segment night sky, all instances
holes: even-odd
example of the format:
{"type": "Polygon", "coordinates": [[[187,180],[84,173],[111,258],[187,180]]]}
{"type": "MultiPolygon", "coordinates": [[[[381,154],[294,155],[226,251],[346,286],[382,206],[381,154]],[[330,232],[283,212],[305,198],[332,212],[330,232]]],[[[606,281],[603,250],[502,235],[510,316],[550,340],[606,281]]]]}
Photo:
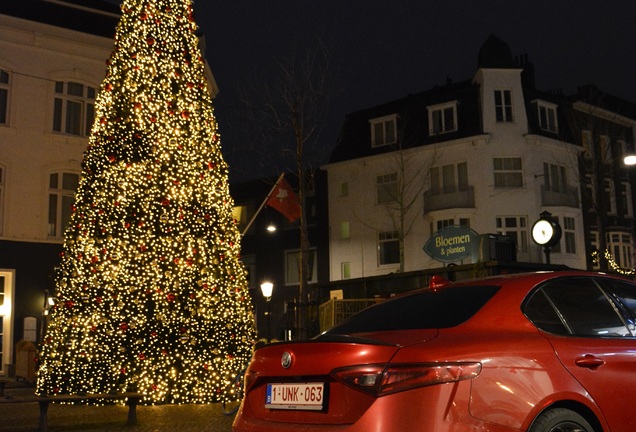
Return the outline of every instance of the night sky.
{"type": "Polygon", "coordinates": [[[493,34],[509,44],[514,56],[526,54],[535,67],[537,87],[543,90],[561,89],[567,93],[575,93],[577,85],[594,84],[604,91],[636,103],[636,2],[632,0],[488,0],[481,2],[470,0],[429,1],[421,0],[231,0],[194,0],[195,18],[207,40],[207,58],[220,90],[215,102],[215,113],[219,122],[225,158],[230,162],[232,180],[242,180],[266,174],[275,175],[280,167],[272,165],[264,168],[251,161],[263,159],[246,150],[245,136],[240,131],[246,127],[241,117],[244,107],[238,99],[239,90],[268,80],[276,62],[291,58],[295,49],[315,46],[318,38],[333,47],[334,78],[339,92],[331,101],[331,111],[322,138],[331,148],[335,144],[346,114],[444,84],[448,76],[455,81],[470,79],[476,71],[478,51],[489,35],[493,34]]]}

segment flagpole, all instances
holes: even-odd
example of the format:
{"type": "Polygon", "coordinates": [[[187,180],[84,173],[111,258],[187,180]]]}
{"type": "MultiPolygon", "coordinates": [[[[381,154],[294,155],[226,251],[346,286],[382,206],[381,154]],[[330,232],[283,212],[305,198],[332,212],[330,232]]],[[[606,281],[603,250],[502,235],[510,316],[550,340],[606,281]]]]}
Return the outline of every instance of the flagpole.
{"type": "Polygon", "coordinates": [[[244,236],[245,234],[251,226],[262,209],[265,205],[274,191],[275,191],[276,187],[284,175],[284,171],[279,177],[272,188],[268,194],[247,225],[241,234],[241,236],[244,236]]]}

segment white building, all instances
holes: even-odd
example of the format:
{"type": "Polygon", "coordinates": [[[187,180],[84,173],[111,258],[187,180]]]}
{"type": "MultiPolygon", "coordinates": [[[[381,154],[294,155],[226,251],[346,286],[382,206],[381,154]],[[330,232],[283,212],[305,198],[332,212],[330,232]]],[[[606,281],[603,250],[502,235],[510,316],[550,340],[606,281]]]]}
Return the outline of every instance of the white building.
{"type": "Polygon", "coordinates": [[[22,0],[0,3],[0,325],[0,375],[8,374],[10,365],[15,364],[14,349],[18,340],[35,341],[40,330],[46,290],[53,288],[52,271],[58,260],[64,227],[70,216],[70,208],[80,173],[82,157],[93,120],[93,103],[106,70],[105,62],[112,50],[115,27],[119,17],[119,10],[116,6],[97,0],[91,0],[80,3],[39,0],[22,0]]]}
{"type": "MultiPolygon", "coordinates": [[[[530,228],[545,210],[560,222],[563,232],[560,243],[551,249],[551,263],[583,269],[587,267],[580,190],[579,156],[583,147],[568,138],[570,128],[560,107],[563,96],[540,92],[534,88],[531,65],[525,61],[514,61],[509,48],[503,41],[491,36],[480,51],[477,71],[472,79],[443,86],[347,115],[340,141],[326,167],[329,187],[330,281],[370,277],[401,271],[407,272],[442,267],[441,263],[425,253],[422,246],[440,229],[450,226],[468,227],[479,234],[501,234],[510,236],[515,240],[517,262],[544,263],[546,259],[543,249],[531,240],[530,228]],[[402,231],[404,240],[403,268],[399,251],[402,231]]],[[[456,264],[469,264],[492,258],[474,253],[456,264]]]]}

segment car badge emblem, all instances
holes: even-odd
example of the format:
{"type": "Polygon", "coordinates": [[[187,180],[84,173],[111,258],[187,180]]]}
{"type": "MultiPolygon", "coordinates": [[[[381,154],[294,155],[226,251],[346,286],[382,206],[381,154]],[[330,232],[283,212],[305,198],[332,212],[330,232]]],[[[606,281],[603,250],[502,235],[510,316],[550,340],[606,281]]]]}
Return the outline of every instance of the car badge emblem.
{"type": "Polygon", "coordinates": [[[292,363],[292,357],[290,353],[288,352],[284,352],[281,358],[281,365],[286,369],[290,367],[292,363]]]}

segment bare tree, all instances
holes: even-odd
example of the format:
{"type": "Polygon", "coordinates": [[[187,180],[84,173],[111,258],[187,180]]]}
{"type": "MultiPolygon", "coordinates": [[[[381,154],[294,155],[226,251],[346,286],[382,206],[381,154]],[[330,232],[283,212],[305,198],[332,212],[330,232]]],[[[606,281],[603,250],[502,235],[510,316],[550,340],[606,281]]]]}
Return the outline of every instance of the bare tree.
{"type": "Polygon", "coordinates": [[[321,133],[324,126],[329,104],[335,93],[333,83],[332,49],[319,39],[312,49],[301,49],[289,58],[277,62],[273,80],[243,92],[242,101],[249,113],[250,122],[254,126],[255,138],[252,142],[258,146],[252,150],[270,167],[275,167],[278,172],[294,172],[298,179],[298,197],[301,205],[300,230],[299,289],[300,320],[298,333],[301,338],[307,336],[308,317],[305,306],[309,296],[308,287],[309,272],[308,267],[308,258],[309,248],[307,226],[306,201],[308,191],[313,188],[313,173],[331,143],[321,142],[321,133]]]}
{"type": "MultiPolygon", "coordinates": [[[[405,272],[405,244],[407,237],[411,232],[416,222],[421,220],[422,207],[417,205],[422,203],[421,198],[426,199],[425,189],[430,182],[430,168],[434,166],[440,156],[436,150],[424,150],[420,147],[406,145],[414,143],[415,138],[406,134],[405,122],[398,118],[399,129],[395,144],[389,147],[390,153],[387,157],[387,163],[386,168],[394,171],[396,175],[396,182],[383,191],[389,197],[383,205],[393,230],[397,233],[399,244],[399,272],[405,272]],[[414,157],[415,153],[424,151],[428,153],[423,164],[422,158],[414,157]]],[[[378,232],[385,231],[385,227],[370,222],[365,215],[358,215],[354,209],[355,219],[368,228],[378,232]]]]}

